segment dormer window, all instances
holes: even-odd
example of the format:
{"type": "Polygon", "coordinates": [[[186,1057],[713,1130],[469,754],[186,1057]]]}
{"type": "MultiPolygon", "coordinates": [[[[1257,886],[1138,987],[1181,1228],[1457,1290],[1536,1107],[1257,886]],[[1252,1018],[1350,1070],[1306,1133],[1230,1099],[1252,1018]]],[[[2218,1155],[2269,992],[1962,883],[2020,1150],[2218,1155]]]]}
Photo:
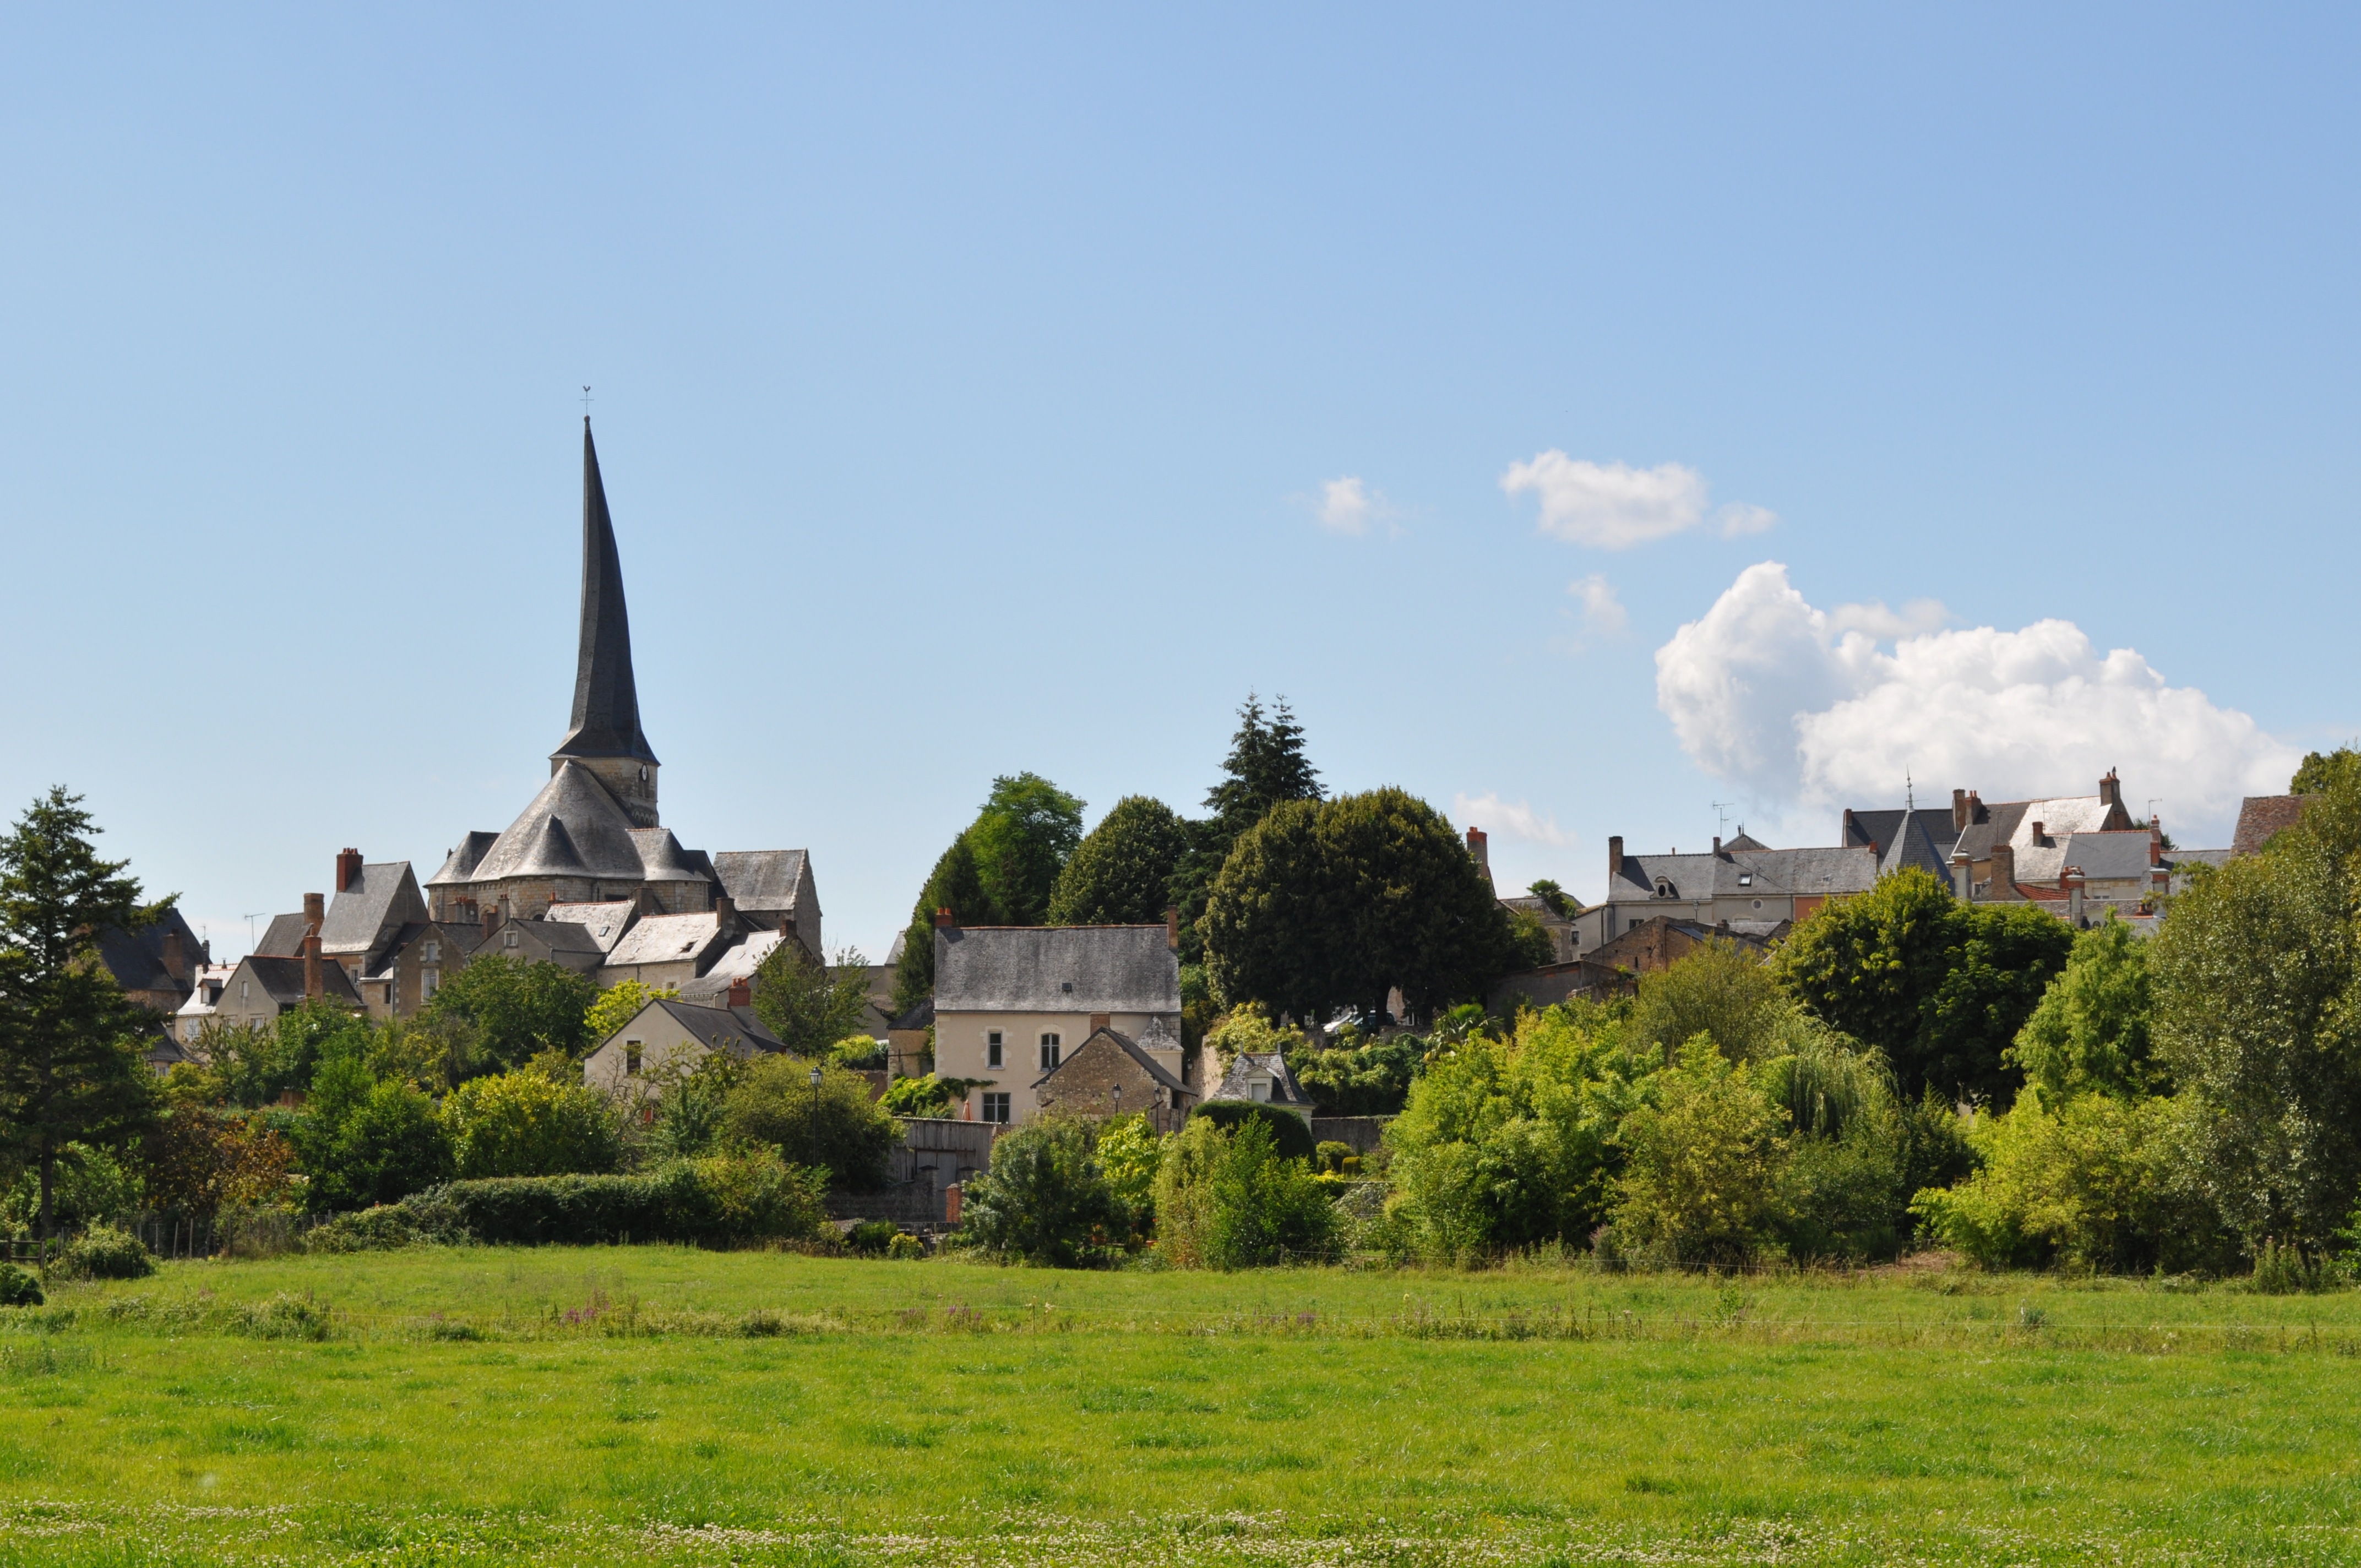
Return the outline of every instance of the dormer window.
{"type": "Polygon", "coordinates": [[[1667,879],[1658,878],[1655,884],[1655,896],[1662,898],[1674,898],[1678,896],[1676,886],[1667,879]]]}

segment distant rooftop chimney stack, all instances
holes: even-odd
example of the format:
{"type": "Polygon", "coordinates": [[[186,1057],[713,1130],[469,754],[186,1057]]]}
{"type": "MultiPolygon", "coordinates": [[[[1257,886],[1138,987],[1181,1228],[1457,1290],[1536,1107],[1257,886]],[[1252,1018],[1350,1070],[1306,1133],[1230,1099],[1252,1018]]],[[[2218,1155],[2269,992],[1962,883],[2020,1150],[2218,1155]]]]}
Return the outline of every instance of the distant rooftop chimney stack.
{"type": "Polygon", "coordinates": [[[324,918],[324,894],[308,892],[304,896],[305,936],[302,944],[305,1001],[317,1001],[324,995],[321,930],[324,918]]]}
{"type": "Polygon", "coordinates": [[[1722,855],[1722,841],[1719,836],[1716,834],[1712,840],[1712,852],[1717,858],[1722,855]]]}
{"type": "Polygon", "coordinates": [[[1963,831],[1970,823],[1969,797],[1966,790],[1955,788],[1952,792],[1952,826],[1955,832],[1963,831]]]}
{"type": "Polygon", "coordinates": [[[2162,865],[2162,837],[2159,818],[2152,817],[2149,824],[2149,864],[2154,867],[2162,865]]]}
{"type": "Polygon", "coordinates": [[[726,893],[717,892],[713,899],[713,908],[717,917],[717,927],[727,927],[731,925],[735,917],[734,901],[726,893]]]}
{"type": "Polygon", "coordinates": [[[2046,824],[2040,820],[2035,820],[2030,827],[2030,842],[2033,847],[2043,847],[2046,824]]]}
{"type": "Polygon", "coordinates": [[[1610,836],[1608,840],[1609,857],[1609,872],[1610,880],[1622,875],[1624,859],[1623,839],[1620,836],[1610,836]]]}
{"type": "Polygon", "coordinates": [[[746,1007],[751,1004],[751,982],[747,977],[739,977],[730,981],[727,993],[727,1005],[732,1009],[746,1007]]]}
{"type": "Polygon", "coordinates": [[[2103,806],[2113,806],[2120,804],[2120,784],[2116,769],[2111,767],[2109,772],[2099,783],[2099,795],[2103,806]]]}
{"type": "Polygon", "coordinates": [[[1178,907],[1169,905],[1165,914],[1166,931],[1169,949],[1177,952],[1180,945],[1180,913],[1178,907]]]}
{"type": "Polygon", "coordinates": [[[1472,826],[1466,829],[1466,843],[1468,851],[1479,867],[1484,869],[1488,876],[1488,838],[1480,828],[1472,826]]]}
{"type": "Polygon", "coordinates": [[[1963,903],[1971,901],[1972,896],[1972,870],[1969,853],[1963,850],[1954,850],[1949,863],[1955,896],[1963,903]]]}
{"type": "Polygon", "coordinates": [[[937,928],[952,928],[956,926],[952,910],[947,906],[938,907],[934,916],[934,924],[937,928]]]}
{"type": "Polygon", "coordinates": [[[346,847],[336,857],[334,886],[336,892],[342,894],[351,889],[360,881],[363,859],[358,849],[346,847]]]}

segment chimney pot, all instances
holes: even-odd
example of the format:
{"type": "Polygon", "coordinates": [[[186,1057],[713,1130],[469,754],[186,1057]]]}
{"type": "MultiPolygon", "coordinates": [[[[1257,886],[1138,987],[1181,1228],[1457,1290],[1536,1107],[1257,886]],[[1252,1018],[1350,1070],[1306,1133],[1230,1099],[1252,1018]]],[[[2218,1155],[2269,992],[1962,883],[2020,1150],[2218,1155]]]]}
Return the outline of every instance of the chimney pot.
{"type": "Polygon", "coordinates": [[[751,1003],[751,981],[743,976],[732,980],[729,986],[727,995],[727,1005],[732,1008],[748,1007],[751,1003]]]}
{"type": "Polygon", "coordinates": [[[937,928],[951,928],[956,925],[952,910],[947,906],[938,908],[934,916],[934,924],[937,928]]]}
{"type": "Polygon", "coordinates": [[[335,873],[335,889],[339,894],[348,891],[359,882],[363,861],[361,853],[357,848],[346,847],[336,857],[335,873]]]}

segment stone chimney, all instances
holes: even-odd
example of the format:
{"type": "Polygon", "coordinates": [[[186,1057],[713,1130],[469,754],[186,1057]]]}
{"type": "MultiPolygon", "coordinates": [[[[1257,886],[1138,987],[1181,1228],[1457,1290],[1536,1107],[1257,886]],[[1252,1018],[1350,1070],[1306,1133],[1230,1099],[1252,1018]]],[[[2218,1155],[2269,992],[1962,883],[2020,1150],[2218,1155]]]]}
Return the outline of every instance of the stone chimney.
{"type": "Polygon", "coordinates": [[[2149,856],[2148,862],[2152,868],[2162,865],[2162,851],[2160,819],[2152,818],[2149,825],[2149,856]]]}
{"type": "Polygon", "coordinates": [[[730,981],[727,994],[727,1005],[732,1009],[751,1006],[751,983],[749,979],[741,976],[730,981]]]}
{"type": "Polygon", "coordinates": [[[717,929],[726,932],[734,925],[736,915],[734,901],[726,893],[717,892],[713,898],[713,909],[717,918],[717,929]]]}
{"type": "Polygon", "coordinates": [[[484,942],[488,945],[499,929],[500,919],[498,905],[494,903],[486,903],[481,907],[481,917],[484,942]]]}
{"type": "Polygon", "coordinates": [[[1997,843],[1992,848],[1990,881],[1993,897],[1996,899],[2016,898],[2014,846],[2006,843],[1997,843]]]}
{"type": "Polygon", "coordinates": [[[955,917],[951,909],[947,906],[938,907],[934,916],[934,926],[939,929],[950,929],[956,928],[955,917]]]}
{"type": "Polygon", "coordinates": [[[1180,912],[1177,905],[1169,905],[1165,913],[1166,931],[1169,949],[1177,952],[1180,945],[1180,912]]]}
{"type": "Polygon", "coordinates": [[[347,847],[339,853],[335,861],[334,886],[336,892],[342,894],[357,884],[361,878],[363,857],[358,849],[347,847]]]}
{"type": "Polygon", "coordinates": [[[1952,792],[1952,826],[1955,832],[1963,831],[1970,823],[1969,797],[1966,790],[1955,788],[1952,792]]]}
{"type": "Polygon", "coordinates": [[[1608,868],[1610,881],[1620,877],[1623,870],[1624,852],[1623,848],[1624,839],[1620,836],[1610,836],[1608,840],[1608,868]]]}
{"type": "Polygon", "coordinates": [[[1971,862],[1968,852],[1963,850],[1955,850],[1950,858],[1949,864],[1955,896],[1963,903],[1971,901],[1973,883],[1971,862]]]}
{"type": "Polygon", "coordinates": [[[1488,879],[1488,837],[1478,828],[1472,826],[1466,829],[1466,844],[1468,851],[1479,867],[1484,869],[1488,879]]]}
{"type": "Polygon", "coordinates": [[[2068,896],[2068,922],[2078,927],[2083,924],[2085,878],[2079,868],[2068,867],[2060,879],[2068,896]]]}
{"type": "Polygon", "coordinates": [[[1855,834],[1855,812],[1850,808],[1844,808],[1840,817],[1839,847],[1852,847],[1855,834]]]}
{"type": "Polygon", "coordinates": [[[162,967],[176,983],[183,983],[189,981],[187,958],[180,927],[176,924],[167,925],[163,933],[161,946],[162,967]]]}
{"type": "Polygon", "coordinates": [[[2109,773],[2100,781],[2098,793],[2103,806],[2114,806],[2121,804],[2120,784],[2117,771],[2111,767],[2109,773]]]}
{"type": "Polygon", "coordinates": [[[1717,859],[1722,856],[1722,839],[1717,835],[1712,838],[1712,853],[1717,859]]]}
{"type": "Polygon", "coordinates": [[[308,892],[304,896],[303,913],[306,924],[306,933],[302,940],[302,950],[305,1001],[316,1001],[324,996],[321,929],[324,919],[324,894],[308,892]]]}

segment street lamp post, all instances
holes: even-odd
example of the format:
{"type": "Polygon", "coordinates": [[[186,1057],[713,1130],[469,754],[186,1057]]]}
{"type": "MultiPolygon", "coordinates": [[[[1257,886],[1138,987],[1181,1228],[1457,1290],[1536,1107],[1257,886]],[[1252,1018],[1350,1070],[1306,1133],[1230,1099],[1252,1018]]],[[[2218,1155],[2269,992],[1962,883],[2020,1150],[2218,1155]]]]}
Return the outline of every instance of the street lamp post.
{"type": "Polygon", "coordinates": [[[810,1164],[817,1168],[817,1114],[822,1074],[821,1067],[816,1065],[810,1069],[809,1080],[813,1092],[811,1114],[807,1122],[807,1148],[810,1157],[810,1164]]]}

